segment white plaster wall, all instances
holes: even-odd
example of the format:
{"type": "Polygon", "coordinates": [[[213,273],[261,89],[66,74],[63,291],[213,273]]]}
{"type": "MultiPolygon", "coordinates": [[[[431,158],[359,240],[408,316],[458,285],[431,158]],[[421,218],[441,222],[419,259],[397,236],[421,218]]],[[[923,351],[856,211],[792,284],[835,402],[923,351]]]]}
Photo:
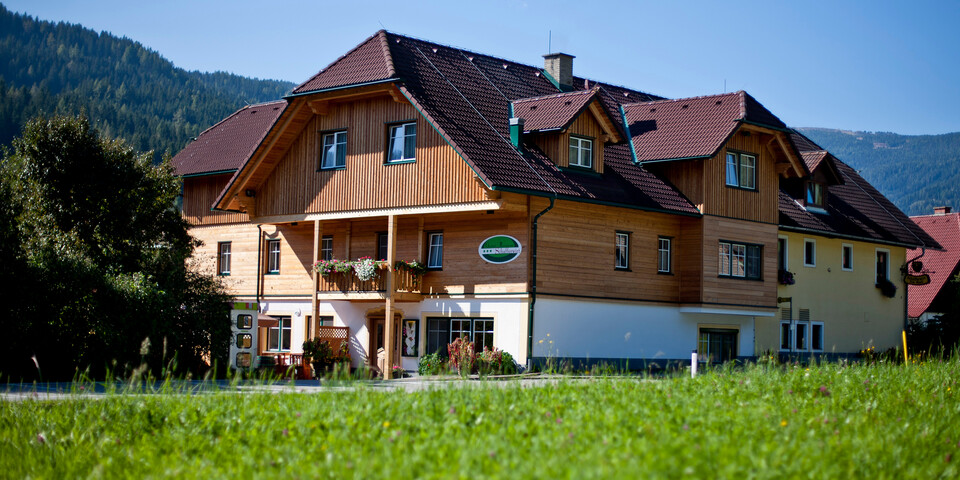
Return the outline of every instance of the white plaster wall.
{"type": "Polygon", "coordinates": [[[272,316],[277,315],[289,315],[291,318],[291,336],[290,353],[302,353],[302,345],[305,340],[304,336],[306,316],[310,315],[312,306],[310,301],[261,301],[260,306],[264,314],[272,316]]]}
{"type": "Polygon", "coordinates": [[[650,305],[631,303],[549,299],[538,298],[535,307],[534,340],[534,356],[543,357],[670,359],[689,359],[691,351],[698,347],[698,328],[704,326],[730,327],[739,329],[738,349],[741,356],[752,356],[754,348],[754,317],[740,314],[725,314],[681,313],[679,307],[650,305]]]}

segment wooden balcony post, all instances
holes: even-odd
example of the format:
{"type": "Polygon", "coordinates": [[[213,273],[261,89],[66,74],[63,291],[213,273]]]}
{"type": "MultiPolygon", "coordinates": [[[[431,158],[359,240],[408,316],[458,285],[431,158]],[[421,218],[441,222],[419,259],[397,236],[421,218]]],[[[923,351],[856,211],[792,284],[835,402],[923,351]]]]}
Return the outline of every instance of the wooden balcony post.
{"type": "MultiPolygon", "coordinates": [[[[320,273],[313,269],[312,274],[313,281],[311,313],[311,320],[307,326],[306,339],[312,338],[316,335],[319,316],[319,304],[318,299],[319,281],[320,273]]],[[[320,256],[320,246],[322,239],[322,229],[320,221],[316,220],[314,224],[313,253],[313,264],[315,266],[320,256]]]]}
{"type": "Polygon", "coordinates": [[[391,379],[395,350],[394,345],[396,332],[394,330],[394,297],[396,286],[394,280],[394,268],[396,244],[396,232],[397,228],[395,215],[388,215],[388,239],[386,281],[385,327],[384,350],[386,360],[384,364],[384,370],[383,375],[384,379],[391,379]]]}

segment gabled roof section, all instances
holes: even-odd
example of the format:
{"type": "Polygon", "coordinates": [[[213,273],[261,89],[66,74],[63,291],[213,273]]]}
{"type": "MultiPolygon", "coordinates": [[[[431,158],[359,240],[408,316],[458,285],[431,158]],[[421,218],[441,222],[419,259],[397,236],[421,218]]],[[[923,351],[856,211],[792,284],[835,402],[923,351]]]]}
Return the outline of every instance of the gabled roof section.
{"type": "Polygon", "coordinates": [[[586,109],[588,104],[598,96],[598,90],[586,90],[529,98],[519,99],[512,102],[514,110],[514,116],[525,119],[525,131],[561,130],[566,128],[586,109]]]}
{"type": "Polygon", "coordinates": [[[395,74],[387,43],[387,33],[382,29],[335,61],[292,91],[293,95],[330,88],[350,85],[367,83],[392,78],[395,74]]]}
{"type": "Polygon", "coordinates": [[[288,105],[285,100],[245,106],[203,132],[175,156],[171,160],[176,175],[185,176],[236,171],[247,160],[288,105]]]}
{"type": "Polygon", "coordinates": [[[744,122],[779,130],[786,130],[786,125],[743,90],[732,93],[672,100],[666,100],[638,103],[623,106],[626,119],[638,162],[704,158],[713,156],[740,124],[744,122]]]}
{"type": "MultiPolygon", "coordinates": [[[[909,218],[932,237],[944,248],[940,251],[927,249],[920,261],[924,264],[924,270],[928,270],[931,281],[928,285],[910,285],[908,299],[908,317],[918,317],[927,311],[937,296],[950,279],[960,263],[960,214],[956,213],[949,214],[916,216],[909,218]]],[[[920,249],[907,251],[907,260],[914,259],[922,253],[920,249]]]]}
{"type": "Polygon", "coordinates": [[[835,162],[844,184],[828,186],[826,213],[811,212],[799,205],[795,199],[781,189],[779,196],[780,227],[786,230],[810,231],[821,235],[845,237],[865,241],[911,247],[939,248],[939,244],[870,184],[853,169],[838,159],[835,162]]]}
{"type": "Polygon", "coordinates": [[[844,183],[835,163],[833,155],[799,132],[792,130],[790,135],[793,142],[799,151],[804,162],[811,173],[816,173],[822,166],[824,171],[820,172],[832,181],[828,184],[834,185],[844,183]]]}

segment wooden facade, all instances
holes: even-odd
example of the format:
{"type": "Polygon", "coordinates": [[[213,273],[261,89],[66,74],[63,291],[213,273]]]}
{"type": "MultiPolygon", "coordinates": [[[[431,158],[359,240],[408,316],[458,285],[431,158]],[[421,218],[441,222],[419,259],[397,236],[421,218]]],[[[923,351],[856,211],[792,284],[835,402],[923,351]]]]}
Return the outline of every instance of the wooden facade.
{"type": "Polygon", "coordinates": [[[428,123],[407,102],[399,103],[391,96],[384,94],[347,103],[329,103],[322,115],[313,115],[304,125],[283,156],[263,182],[256,195],[256,213],[258,217],[309,213],[347,211],[419,205],[439,205],[487,200],[486,192],[470,168],[428,123]],[[388,127],[393,124],[411,121],[417,122],[415,162],[387,164],[385,154],[388,142],[388,127]],[[320,170],[322,134],[345,130],[347,134],[347,154],[344,168],[320,170]]]}
{"type": "Polygon", "coordinates": [[[183,179],[183,214],[186,220],[192,225],[206,225],[247,222],[249,218],[246,213],[229,212],[212,210],[211,207],[220,193],[226,186],[233,174],[233,172],[223,174],[189,177],[183,179]]]}
{"type": "Polygon", "coordinates": [[[561,168],[569,168],[569,144],[571,135],[577,136],[593,140],[593,170],[602,174],[604,170],[603,159],[603,151],[607,136],[594,114],[589,110],[577,117],[567,129],[559,132],[550,132],[531,135],[533,142],[552,160],[561,168]]]}

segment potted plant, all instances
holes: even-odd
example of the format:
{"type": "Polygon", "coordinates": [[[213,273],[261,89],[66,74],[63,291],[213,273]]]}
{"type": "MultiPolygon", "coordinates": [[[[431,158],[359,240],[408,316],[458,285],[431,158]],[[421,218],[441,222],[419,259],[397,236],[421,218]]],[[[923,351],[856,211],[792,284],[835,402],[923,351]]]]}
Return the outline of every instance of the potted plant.
{"type": "Polygon", "coordinates": [[[785,285],[795,285],[794,273],[786,270],[782,269],[778,271],[778,279],[780,284],[785,285]]]}
{"type": "Polygon", "coordinates": [[[334,356],[328,340],[323,340],[316,338],[303,342],[303,352],[305,360],[309,362],[316,377],[322,372],[328,371],[332,365],[334,360],[334,356]]]}
{"type": "Polygon", "coordinates": [[[877,282],[876,287],[880,289],[882,294],[888,298],[892,298],[896,295],[897,287],[888,279],[882,279],[877,282]]]}

